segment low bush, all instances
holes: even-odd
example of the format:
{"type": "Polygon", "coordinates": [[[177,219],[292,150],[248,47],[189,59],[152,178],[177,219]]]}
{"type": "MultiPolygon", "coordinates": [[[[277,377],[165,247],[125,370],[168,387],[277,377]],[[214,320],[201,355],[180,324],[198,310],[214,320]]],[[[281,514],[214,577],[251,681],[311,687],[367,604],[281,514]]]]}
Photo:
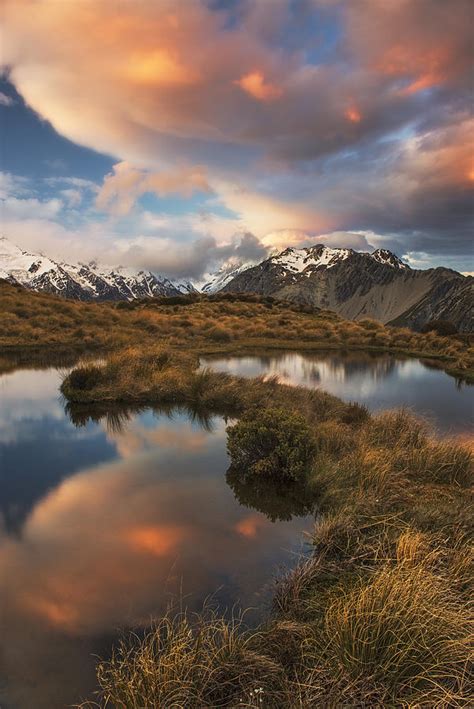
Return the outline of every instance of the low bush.
{"type": "Polygon", "coordinates": [[[420,331],[421,333],[425,333],[434,332],[438,335],[443,337],[452,335],[457,334],[457,329],[455,325],[451,322],[447,320],[438,319],[436,320],[432,320],[423,325],[420,331]]]}
{"type": "Polygon", "coordinates": [[[77,367],[70,372],[67,379],[69,388],[82,391],[89,391],[100,384],[103,378],[103,369],[99,366],[90,364],[92,365],[85,365],[77,367]]]}
{"type": "Polygon", "coordinates": [[[240,471],[243,480],[256,476],[271,476],[273,480],[290,481],[301,481],[307,478],[311,467],[316,448],[312,433],[304,417],[279,409],[263,409],[250,411],[234,425],[227,428],[227,446],[233,468],[240,471]]]}

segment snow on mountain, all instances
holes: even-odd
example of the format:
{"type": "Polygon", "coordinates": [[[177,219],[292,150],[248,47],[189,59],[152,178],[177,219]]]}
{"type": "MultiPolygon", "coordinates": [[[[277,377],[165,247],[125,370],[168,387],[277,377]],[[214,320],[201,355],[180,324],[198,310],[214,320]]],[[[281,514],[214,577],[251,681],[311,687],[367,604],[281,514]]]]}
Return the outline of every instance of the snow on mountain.
{"type": "Polygon", "coordinates": [[[234,277],[255,265],[255,263],[247,262],[237,264],[235,263],[226,263],[215,273],[209,276],[206,283],[201,288],[202,292],[208,294],[216,293],[225,287],[234,277]]]}
{"type": "Polygon", "coordinates": [[[394,254],[388,250],[384,249],[378,249],[370,254],[370,257],[376,261],[385,265],[388,265],[394,268],[403,269],[411,269],[408,265],[404,263],[394,254]]]}
{"type": "Polygon", "coordinates": [[[177,295],[190,292],[193,286],[185,282],[176,285],[166,278],[144,271],[137,272],[132,269],[121,267],[110,269],[95,263],[74,265],[54,261],[41,254],[35,254],[21,249],[6,238],[0,237],[0,277],[20,284],[33,290],[53,293],[80,300],[131,300],[141,297],[152,297],[162,295],[177,295]]]}
{"type": "MultiPolygon", "coordinates": [[[[346,260],[356,253],[353,249],[341,248],[333,248],[318,244],[318,245],[301,249],[289,248],[274,256],[269,259],[273,264],[278,265],[290,272],[295,273],[300,273],[311,267],[306,274],[309,276],[315,268],[326,267],[324,268],[329,269],[346,260]]],[[[363,255],[368,256],[378,262],[397,268],[410,268],[388,250],[379,249],[371,254],[365,252],[363,255]]]]}

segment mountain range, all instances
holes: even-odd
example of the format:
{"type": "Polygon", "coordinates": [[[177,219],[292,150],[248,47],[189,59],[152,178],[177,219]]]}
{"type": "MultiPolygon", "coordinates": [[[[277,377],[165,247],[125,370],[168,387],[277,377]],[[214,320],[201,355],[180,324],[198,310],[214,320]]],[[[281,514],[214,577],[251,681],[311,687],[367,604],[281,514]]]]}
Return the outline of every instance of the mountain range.
{"type": "MultiPolygon", "coordinates": [[[[427,321],[437,319],[449,320],[461,331],[473,331],[473,278],[443,267],[423,270],[413,269],[390,251],[379,249],[371,253],[358,252],[351,249],[332,248],[319,244],[308,248],[288,248],[255,265],[247,263],[225,264],[200,290],[208,294],[219,292],[256,293],[332,310],[349,319],[372,317],[384,323],[420,329],[427,321]]],[[[0,241],[0,277],[36,291],[43,291],[78,300],[131,300],[142,297],[171,296],[199,292],[191,282],[176,282],[148,271],[136,271],[125,267],[107,268],[94,263],[73,265],[55,261],[43,255],[24,251],[4,237],[0,241]]]]}
{"type": "Polygon", "coordinates": [[[167,296],[195,292],[194,286],[190,282],[175,283],[164,277],[157,276],[149,271],[135,271],[129,268],[119,267],[109,269],[94,263],[72,265],[64,262],[57,262],[41,254],[24,251],[4,237],[0,237],[0,278],[19,284],[32,290],[46,292],[73,299],[85,301],[98,300],[131,300],[142,297],[167,296]]]}

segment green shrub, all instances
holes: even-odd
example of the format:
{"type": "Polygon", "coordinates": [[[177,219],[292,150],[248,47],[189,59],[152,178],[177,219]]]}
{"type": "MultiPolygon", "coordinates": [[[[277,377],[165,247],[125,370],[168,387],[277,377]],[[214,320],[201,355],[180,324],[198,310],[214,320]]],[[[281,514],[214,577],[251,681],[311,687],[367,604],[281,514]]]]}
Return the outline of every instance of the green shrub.
{"type": "Polygon", "coordinates": [[[92,389],[98,385],[102,381],[103,375],[102,368],[95,365],[84,365],[76,368],[71,371],[66,380],[68,388],[75,390],[87,391],[92,389]]]}
{"type": "Polygon", "coordinates": [[[315,452],[315,444],[311,430],[302,416],[279,409],[270,408],[262,411],[252,410],[237,423],[227,429],[227,446],[233,468],[239,471],[243,480],[256,476],[265,476],[284,481],[302,481],[307,477],[315,452]]]}

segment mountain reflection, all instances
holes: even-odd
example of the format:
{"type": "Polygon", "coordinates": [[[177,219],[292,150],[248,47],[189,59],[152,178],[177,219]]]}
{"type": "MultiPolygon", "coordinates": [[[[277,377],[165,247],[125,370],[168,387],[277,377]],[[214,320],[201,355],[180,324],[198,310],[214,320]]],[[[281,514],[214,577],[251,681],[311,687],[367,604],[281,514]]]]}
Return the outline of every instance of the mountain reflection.
{"type": "Polygon", "coordinates": [[[265,376],[269,377],[276,376],[281,383],[322,389],[347,401],[356,401],[367,406],[372,411],[391,408],[405,407],[413,409],[415,413],[430,419],[438,429],[446,433],[465,433],[472,425],[474,405],[474,392],[472,387],[464,386],[428,361],[397,357],[387,354],[360,352],[307,352],[301,353],[276,351],[271,354],[201,358],[201,365],[212,369],[246,377],[265,376]]]}

